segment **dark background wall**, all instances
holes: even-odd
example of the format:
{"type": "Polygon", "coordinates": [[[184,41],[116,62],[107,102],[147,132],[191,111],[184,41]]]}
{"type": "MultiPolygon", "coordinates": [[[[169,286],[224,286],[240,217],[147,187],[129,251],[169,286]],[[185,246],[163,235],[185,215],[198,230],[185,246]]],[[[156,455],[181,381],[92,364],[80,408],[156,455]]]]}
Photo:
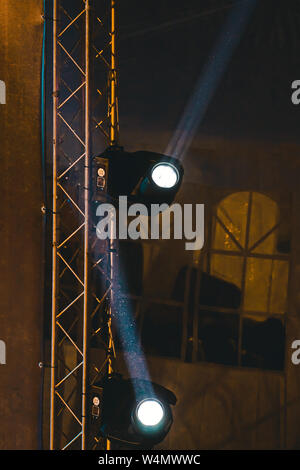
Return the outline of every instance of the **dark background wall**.
{"type": "MultiPolygon", "coordinates": [[[[203,364],[186,364],[167,359],[148,358],[152,379],[174,390],[179,399],[174,426],[163,446],[167,448],[282,448],[299,448],[300,385],[298,368],[290,362],[290,347],[292,340],[300,338],[300,303],[297,288],[300,279],[299,222],[300,197],[298,188],[300,151],[297,143],[299,124],[299,108],[290,103],[290,83],[300,77],[299,56],[299,2],[259,2],[248,29],[213,99],[196,138],[185,159],[186,174],[183,189],[189,197],[189,188],[196,184],[258,190],[282,189],[294,192],[293,231],[293,257],[286,343],[287,362],[284,374],[203,364]]],[[[42,308],[42,199],[40,136],[40,75],[42,36],[42,0],[1,0],[0,19],[0,78],[7,84],[7,105],[0,105],[0,163],[1,211],[0,234],[1,259],[0,308],[0,339],[7,344],[7,365],[0,365],[0,449],[25,449],[37,447],[40,372],[39,368],[42,308]]],[[[147,149],[164,151],[197,79],[205,64],[228,10],[197,17],[199,2],[164,1],[160,2],[131,0],[120,4],[120,109],[122,142],[128,150],[147,149]],[[183,20],[179,27],[172,25],[159,28],[159,23],[167,23],[171,20],[183,20]]],[[[206,0],[204,10],[225,5],[226,1],[206,0]]]]}
{"type": "Polygon", "coordinates": [[[0,261],[1,265],[0,300],[0,339],[5,341],[7,350],[6,365],[0,365],[0,449],[23,449],[38,448],[38,422],[40,375],[39,369],[42,308],[42,271],[41,267],[42,251],[42,217],[41,154],[40,131],[40,77],[42,42],[42,0],[13,1],[9,0],[1,0],[0,17],[0,79],[5,81],[7,90],[6,105],[0,105],[0,181],[1,193],[0,244],[1,250],[0,261]]]}

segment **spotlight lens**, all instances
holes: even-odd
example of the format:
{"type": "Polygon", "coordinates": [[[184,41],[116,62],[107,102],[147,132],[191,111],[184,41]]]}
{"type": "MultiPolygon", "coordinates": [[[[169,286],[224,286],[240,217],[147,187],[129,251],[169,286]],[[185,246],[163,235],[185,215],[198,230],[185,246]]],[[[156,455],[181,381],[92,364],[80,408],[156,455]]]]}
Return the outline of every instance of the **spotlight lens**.
{"type": "Polygon", "coordinates": [[[140,403],[137,410],[137,416],[142,425],[147,426],[154,426],[159,424],[162,420],[164,416],[164,411],[163,407],[160,402],[151,399],[147,399],[140,403]]]}
{"type": "Polygon", "coordinates": [[[156,185],[162,188],[171,188],[177,184],[178,180],[178,170],[172,165],[168,163],[160,163],[153,168],[152,173],[151,175],[152,179],[156,185]]]}

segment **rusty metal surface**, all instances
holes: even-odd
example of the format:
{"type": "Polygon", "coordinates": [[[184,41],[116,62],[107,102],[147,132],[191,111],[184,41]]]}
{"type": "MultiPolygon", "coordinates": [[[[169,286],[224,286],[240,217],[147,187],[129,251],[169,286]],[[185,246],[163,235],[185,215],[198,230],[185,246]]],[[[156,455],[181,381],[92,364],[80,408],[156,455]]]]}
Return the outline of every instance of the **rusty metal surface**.
{"type": "Polygon", "coordinates": [[[42,198],[40,126],[40,76],[42,41],[42,0],[1,0],[0,17],[0,79],[6,83],[6,105],[0,105],[0,180],[1,196],[0,245],[1,249],[0,316],[0,339],[6,343],[6,364],[0,365],[0,449],[33,449],[37,447],[38,411],[40,380],[41,373],[39,368],[42,307],[42,271],[41,267],[42,241],[42,216],[41,212],[42,198]]]}

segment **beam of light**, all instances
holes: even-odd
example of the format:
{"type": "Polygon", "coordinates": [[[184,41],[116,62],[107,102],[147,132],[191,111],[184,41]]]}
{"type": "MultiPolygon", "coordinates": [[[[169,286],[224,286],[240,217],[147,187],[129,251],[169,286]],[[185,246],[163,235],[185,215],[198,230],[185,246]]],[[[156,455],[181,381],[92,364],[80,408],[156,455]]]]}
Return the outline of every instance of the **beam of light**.
{"type": "Polygon", "coordinates": [[[196,84],[193,94],[190,98],[183,115],[180,120],[176,130],[171,139],[166,149],[165,154],[182,159],[187,151],[204,116],[210,102],[217,88],[239,42],[242,34],[245,28],[256,3],[256,0],[245,0],[235,6],[233,10],[229,15],[204,69],[196,84]]]}
{"type": "MultiPolygon", "coordinates": [[[[106,256],[106,261],[102,263],[104,271],[108,272],[112,269],[111,275],[112,291],[110,301],[112,323],[115,328],[122,347],[121,352],[125,361],[135,394],[136,400],[140,401],[146,398],[156,398],[151,382],[145,357],[140,341],[136,325],[134,312],[131,301],[126,294],[128,291],[126,279],[123,267],[120,261],[120,252],[118,244],[118,240],[114,238],[114,227],[119,224],[114,209],[109,214],[110,246],[110,250],[113,254],[112,258],[106,256]]],[[[94,250],[95,259],[99,259],[100,253],[95,245],[94,250]]]]}
{"type": "Polygon", "coordinates": [[[114,304],[112,305],[113,313],[113,321],[117,328],[122,347],[123,354],[127,367],[131,379],[142,379],[142,381],[134,381],[132,382],[135,392],[136,398],[138,401],[146,397],[154,397],[154,392],[151,383],[147,365],[137,332],[137,330],[132,308],[129,301],[125,298],[123,293],[115,287],[114,290],[114,304]]]}
{"type": "Polygon", "coordinates": [[[132,308],[131,301],[125,297],[124,290],[124,285],[126,291],[126,281],[120,265],[117,247],[115,243],[116,254],[114,262],[114,274],[112,304],[112,318],[115,326],[116,326],[122,347],[123,354],[127,367],[131,379],[137,378],[142,380],[132,381],[137,401],[147,397],[150,398],[155,398],[155,396],[151,382],[145,357],[140,341],[132,308]],[[116,281],[118,278],[118,284],[116,281]]]}

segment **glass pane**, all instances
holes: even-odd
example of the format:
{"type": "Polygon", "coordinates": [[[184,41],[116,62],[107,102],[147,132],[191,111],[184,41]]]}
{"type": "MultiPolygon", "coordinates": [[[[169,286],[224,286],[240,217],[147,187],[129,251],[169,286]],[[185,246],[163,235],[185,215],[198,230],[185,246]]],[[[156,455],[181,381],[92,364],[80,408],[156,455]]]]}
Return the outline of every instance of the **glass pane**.
{"type": "MultiPolygon", "coordinates": [[[[217,216],[219,218],[241,246],[245,247],[246,231],[247,219],[249,200],[249,192],[240,192],[238,193],[234,193],[222,200],[219,205],[217,211],[217,216]]],[[[214,243],[214,247],[225,249],[230,249],[229,247],[233,243],[228,235],[223,229],[223,233],[220,229],[220,225],[218,223],[216,227],[214,243]]],[[[232,249],[237,250],[238,248],[235,243],[232,249]]]]}
{"type": "Polygon", "coordinates": [[[234,314],[226,314],[215,312],[206,312],[201,310],[199,313],[198,324],[198,360],[200,361],[211,362],[228,365],[238,365],[238,332],[239,316],[234,314]]]}
{"type": "Polygon", "coordinates": [[[284,324],[282,320],[274,317],[260,317],[262,318],[248,316],[250,317],[244,317],[242,326],[243,330],[242,341],[242,366],[259,368],[273,370],[284,370],[284,354],[285,332],[284,324]]]}
{"type": "Polygon", "coordinates": [[[215,225],[215,229],[214,248],[216,249],[234,251],[240,251],[238,245],[234,242],[230,236],[225,230],[220,223],[216,220],[215,225]]]}
{"type": "Polygon", "coordinates": [[[231,283],[235,284],[239,288],[241,287],[242,273],[243,262],[243,258],[238,256],[230,256],[219,254],[213,254],[211,258],[211,268],[210,272],[211,274],[231,283]]]}
{"type": "MultiPolygon", "coordinates": [[[[278,229],[277,229],[268,236],[265,240],[260,243],[252,250],[251,251],[252,253],[265,254],[273,254],[277,253],[276,244],[277,244],[278,234],[278,229]]],[[[250,248],[254,245],[250,243],[250,248]]]]}
{"type": "MultiPolygon", "coordinates": [[[[199,295],[198,301],[200,305],[215,307],[232,308],[239,308],[241,303],[241,291],[234,283],[223,280],[219,277],[208,274],[196,268],[190,268],[189,284],[188,289],[189,294],[188,305],[190,310],[192,310],[196,300],[196,295],[199,295]]],[[[183,267],[179,272],[176,281],[172,295],[172,299],[183,302],[184,298],[184,291],[186,282],[187,268],[183,267]]]]}
{"type": "MultiPolygon", "coordinates": [[[[249,242],[249,249],[273,228],[278,223],[278,207],[275,201],[262,194],[254,192],[252,195],[252,202],[250,223],[249,242]]],[[[253,250],[258,253],[263,253],[270,254],[275,253],[276,249],[277,232],[273,232],[261,243],[253,250]]]]}
{"type": "Polygon", "coordinates": [[[247,264],[245,290],[244,307],[245,310],[275,313],[284,313],[286,309],[286,304],[289,266],[287,261],[252,258],[248,258],[247,264]]]}
{"type": "Polygon", "coordinates": [[[267,312],[268,311],[268,301],[270,294],[271,283],[272,267],[272,259],[247,258],[245,290],[244,307],[245,310],[267,312]]]}

